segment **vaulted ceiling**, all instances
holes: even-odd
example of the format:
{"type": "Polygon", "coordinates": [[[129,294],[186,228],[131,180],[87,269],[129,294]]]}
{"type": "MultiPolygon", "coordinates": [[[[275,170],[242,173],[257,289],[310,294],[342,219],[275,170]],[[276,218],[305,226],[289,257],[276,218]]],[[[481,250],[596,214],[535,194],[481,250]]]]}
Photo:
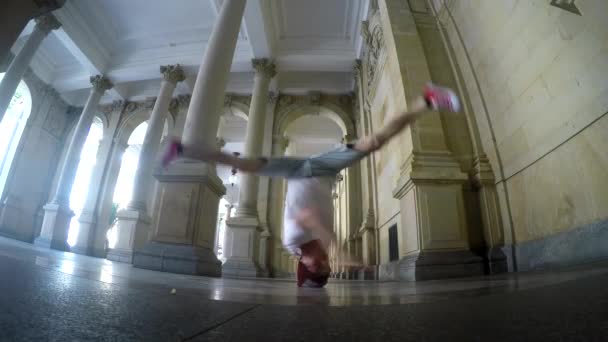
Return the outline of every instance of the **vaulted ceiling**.
{"type": "MultiPolygon", "coordinates": [[[[63,26],[49,35],[37,53],[32,63],[32,69],[41,79],[50,84],[72,105],[83,105],[90,87],[88,77],[94,74],[106,74],[116,85],[101,101],[105,103],[120,99],[139,100],[157,95],[160,85],[159,65],[179,63],[184,66],[188,77],[186,81],[179,84],[176,94],[190,93],[222,0],[68,0],[64,7],[54,13],[63,26]]],[[[284,93],[305,93],[313,90],[331,93],[346,93],[353,89],[353,65],[361,50],[360,24],[367,14],[368,0],[248,0],[233,63],[227,92],[250,94],[253,82],[251,58],[271,58],[275,60],[279,72],[271,87],[284,93]]],[[[12,53],[17,53],[33,29],[33,23],[29,23],[12,49],[12,53]]]]}

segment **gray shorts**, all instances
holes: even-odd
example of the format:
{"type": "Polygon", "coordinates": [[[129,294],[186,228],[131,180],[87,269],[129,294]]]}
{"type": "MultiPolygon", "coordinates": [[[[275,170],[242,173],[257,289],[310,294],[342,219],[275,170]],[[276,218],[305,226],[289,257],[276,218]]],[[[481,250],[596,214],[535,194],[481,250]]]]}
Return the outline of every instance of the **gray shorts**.
{"type": "Polygon", "coordinates": [[[306,158],[283,157],[264,159],[265,165],[259,170],[256,173],[262,176],[290,178],[329,177],[334,176],[342,170],[352,165],[367,155],[366,153],[354,149],[352,144],[347,144],[339,147],[333,150],[306,158]]]}

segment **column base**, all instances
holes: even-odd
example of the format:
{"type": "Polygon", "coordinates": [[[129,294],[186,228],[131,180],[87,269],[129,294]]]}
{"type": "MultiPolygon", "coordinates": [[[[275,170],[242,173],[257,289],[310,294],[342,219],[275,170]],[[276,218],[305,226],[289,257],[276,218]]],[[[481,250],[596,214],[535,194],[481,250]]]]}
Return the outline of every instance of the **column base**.
{"type": "Polygon", "coordinates": [[[93,230],[96,225],[97,221],[95,215],[90,212],[83,212],[80,216],[78,220],[79,224],[79,229],[77,241],[75,245],[71,248],[71,252],[78,254],[86,255],[90,255],[90,234],[93,230]]]}
{"type": "Polygon", "coordinates": [[[121,210],[117,215],[117,226],[118,236],[116,244],[113,248],[108,251],[107,259],[120,262],[128,263],[132,263],[133,253],[134,248],[141,247],[149,240],[151,218],[144,213],[138,211],[128,210],[121,210]]]}
{"type": "Polygon", "coordinates": [[[374,280],[378,279],[378,267],[376,266],[364,266],[363,268],[359,269],[357,279],[360,280],[374,280]]]}
{"type": "Polygon", "coordinates": [[[451,251],[449,252],[423,252],[419,254],[405,257],[400,260],[379,266],[379,276],[381,280],[419,281],[484,275],[484,259],[475,255],[469,251],[451,251]]]}
{"type": "Polygon", "coordinates": [[[486,271],[487,274],[495,274],[504,273],[508,272],[508,262],[507,257],[503,251],[502,247],[493,247],[487,252],[486,271]]]}
{"type": "Polygon", "coordinates": [[[255,277],[260,275],[260,269],[254,260],[254,251],[256,235],[256,231],[259,225],[257,217],[235,217],[229,219],[226,223],[226,236],[224,246],[223,245],[226,260],[222,266],[222,275],[230,277],[255,277]]]}
{"type": "Polygon", "coordinates": [[[67,242],[70,222],[74,214],[70,208],[62,204],[50,203],[43,207],[45,212],[42,226],[41,235],[34,240],[34,244],[38,246],[64,251],[70,251],[70,247],[67,242]]]}
{"type": "Polygon", "coordinates": [[[22,200],[17,196],[10,194],[8,194],[3,203],[0,212],[0,234],[11,238],[23,241],[31,242],[35,239],[32,233],[22,231],[21,226],[21,218],[23,217],[22,200]]]}
{"type": "Polygon", "coordinates": [[[154,270],[164,272],[183,274],[198,275],[217,277],[221,276],[222,272],[221,262],[216,257],[212,250],[198,246],[164,243],[152,241],[147,244],[141,249],[137,249],[133,254],[133,266],[138,268],[154,270]]]}

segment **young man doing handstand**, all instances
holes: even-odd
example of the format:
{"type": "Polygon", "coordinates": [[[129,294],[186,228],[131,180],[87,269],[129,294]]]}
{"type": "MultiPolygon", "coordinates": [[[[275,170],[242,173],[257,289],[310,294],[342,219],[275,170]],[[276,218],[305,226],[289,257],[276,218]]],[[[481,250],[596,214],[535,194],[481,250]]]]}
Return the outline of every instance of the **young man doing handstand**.
{"type": "Polygon", "coordinates": [[[162,163],[165,168],[179,156],[209,162],[214,162],[231,166],[243,172],[253,173],[262,176],[287,178],[288,186],[285,204],[283,244],[287,250],[300,258],[297,271],[297,286],[323,287],[327,282],[331,271],[327,251],[328,247],[335,239],[333,228],[333,204],[328,180],[334,179],[339,172],[380,148],[405,128],[430,110],[443,110],[455,112],[459,111],[459,101],[454,92],[448,89],[428,84],[421,95],[413,101],[408,112],[398,114],[376,133],[328,152],[306,158],[281,157],[277,158],[241,158],[202,146],[193,146],[184,144],[174,139],[167,147],[162,156],[162,163]]]}

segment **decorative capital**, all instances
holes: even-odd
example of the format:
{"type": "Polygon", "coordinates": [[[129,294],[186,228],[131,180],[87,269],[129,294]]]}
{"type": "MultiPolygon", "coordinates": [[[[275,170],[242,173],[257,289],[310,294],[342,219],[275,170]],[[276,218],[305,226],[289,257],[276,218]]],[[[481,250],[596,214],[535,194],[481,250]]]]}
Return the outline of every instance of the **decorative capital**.
{"type": "Polygon", "coordinates": [[[263,58],[264,59],[252,59],[252,65],[257,74],[258,73],[259,73],[269,78],[273,78],[276,74],[276,68],[275,64],[267,59],[263,58]]]}
{"type": "Polygon", "coordinates": [[[177,98],[173,98],[170,102],[168,110],[169,110],[169,112],[175,116],[178,112],[180,107],[179,99],[177,98]]]}
{"type": "Polygon", "coordinates": [[[144,105],[145,109],[151,110],[152,109],[153,109],[157,99],[157,97],[150,97],[145,100],[144,105]]]}
{"type": "Polygon", "coordinates": [[[279,106],[286,106],[291,104],[295,102],[295,97],[291,95],[280,94],[279,97],[279,106]]]}
{"type": "Polygon", "coordinates": [[[90,82],[93,86],[93,87],[96,91],[105,92],[105,91],[110,89],[114,86],[113,85],[105,76],[101,75],[97,75],[95,76],[91,76],[90,78],[90,82]]]}
{"type": "Polygon", "coordinates": [[[309,96],[310,102],[313,105],[320,105],[321,103],[321,92],[315,91],[316,92],[311,92],[309,96]]]}
{"type": "Polygon", "coordinates": [[[278,145],[279,145],[282,151],[283,151],[287,148],[289,144],[289,140],[288,137],[280,135],[274,135],[272,139],[273,144],[278,145]]]}
{"type": "Polygon", "coordinates": [[[190,103],[191,99],[191,95],[190,94],[187,94],[183,95],[179,95],[177,98],[179,105],[183,107],[188,107],[190,103]]]}
{"type": "Polygon", "coordinates": [[[46,33],[48,33],[61,27],[61,23],[52,15],[48,14],[35,18],[36,26],[36,28],[46,33]]]}
{"type": "Polygon", "coordinates": [[[216,137],[216,145],[218,149],[222,149],[226,144],[226,141],[221,137],[216,137]]]}
{"type": "Polygon", "coordinates": [[[226,93],[224,99],[224,106],[227,107],[231,106],[232,104],[233,96],[234,95],[226,93]]]}
{"type": "Polygon", "coordinates": [[[365,21],[362,21],[361,28],[361,34],[366,44],[367,43],[369,42],[370,32],[369,27],[369,23],[366,19],[365,21]]]}
{"type": "Polygon", "coordinates": [[[274,92],[270,91],[268,95],[268,100],[269,104],[273,104],[277,102],[278,98],[278,94],[274,92]]]}
{"type": "Polygon", "coordinates": [[[360,59],[356,59],[355,62],[353,70],[354,70],[355,76],[356,77],[358,77],[361,73],[363,69],[362,68],[362,60],[360,59]]]}
{"type": "Polygon", "coordinates": [[[175,85],[176,84],[185,80],[185,74],[183,70],[179,64],[175,64],[177,65],[172,65],[160,66],[160,72],[163,76],[163,80],[171,83],[175,85]]]}

